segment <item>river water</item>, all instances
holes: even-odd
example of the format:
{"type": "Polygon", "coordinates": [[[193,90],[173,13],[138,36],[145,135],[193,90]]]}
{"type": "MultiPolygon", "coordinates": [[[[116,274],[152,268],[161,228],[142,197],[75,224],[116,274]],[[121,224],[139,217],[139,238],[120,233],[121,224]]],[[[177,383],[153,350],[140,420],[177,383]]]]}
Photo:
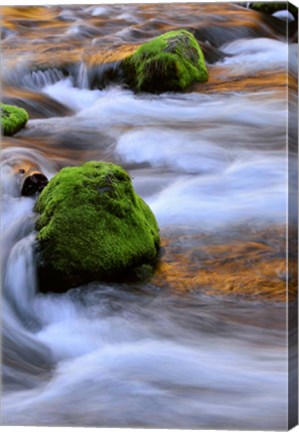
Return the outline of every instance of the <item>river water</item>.
{"type": "MultiPolygon", "coordinates": [[[[28,108],[30,119],[26,128],[13,137],[3,139],[1,167],[2,191],[1,221],[2,239],[2,382],[2,423],[8,425],[108,426],[167,428],[282,429],[287,427],[287,330],[285,288],[287,279],[285,255],[288,171],[294,161],[287,159],[286,134],[289,126],[291,155],[296,143],[295,121],[287,112],[288,104],[295,106],[296,43],[285,43],[285,22],[229,4],[135,5],[59,6],[24,8],[3,8],[3,101],[28,108]],[[160,225],[162,242],[161,263],[152,280],[137,284],[108,284],[95,282],[58,295],[39,293],[35,262],[34,197],[20,196],[22,177],[18,169],[34,166],[50,178],[62,167],[94,159],[118,162],[130,172],[136,190],[151,207],[160,225]],[[210,77],[209,83],[196,85],[185,94],[137,95],[117,82],[110,82],[105,73],[116,68],[125,51],[131,52],[142,42],[169,29],[184,27],[192,30],[205,50],[210,77]],[[286,86],[287,72],[289,76],[289,95],[286,86]]],[[[290,211],[290,223],[298,217],[290,211]]]]}

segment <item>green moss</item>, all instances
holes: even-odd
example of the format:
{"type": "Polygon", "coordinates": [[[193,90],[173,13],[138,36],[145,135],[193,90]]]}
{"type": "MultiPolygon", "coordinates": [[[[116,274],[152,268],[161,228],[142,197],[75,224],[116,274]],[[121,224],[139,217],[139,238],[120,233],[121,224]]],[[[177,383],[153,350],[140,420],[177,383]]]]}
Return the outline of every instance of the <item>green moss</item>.
{"type": "Polygon", "coordinates": [[[257,11],[267,14],[272,14],[278,11],[283,10],[289,10],[293,15],[296,20],[298,17],[298,11],[297,7],[288,2],[255,2],[250,4],[250,8],[257,11]]]}
{"type": "Polygon", "coordinates": [[[133,274],[136,269],[145,264],[153,264],[157,257],[160,242],[158,225],[152,212],[145,202],[134,192],[130,177],[124,169],[111,163],[99,162],[88,162],[81,166],[64,168],[51,180],[40,195],[36,203],[35,210],[40,214],[36,223],[39,257],[39,272],[42,286],[42,290],[62,291],[69,287],[75,286],[93,280],[121,280],[133,274]]]}
{"type": "Polygon", "coordinates": [[[19,108],[15,106],[0,104],[0,109],[1,119],[0,117],[1,128],[5,136],[11,136],[13,135],[25,126],[27,122],[29,117],[27,112],[23,108],[19,108]]]}
{"type": "Polygon", "coordinates": [[[193,82],[200,82],[207,81],[208,77],[208,72],[205,63],[203,54],[195,38],[190,32],[183,30],[167,32],[166,33],[144,44],[132,55],[123,61],[121,65],[124,75],[126,83],[135,90],[139,92],[143,91],[154,93],[159,93],[167,91],[183,91],[193,82]]]}

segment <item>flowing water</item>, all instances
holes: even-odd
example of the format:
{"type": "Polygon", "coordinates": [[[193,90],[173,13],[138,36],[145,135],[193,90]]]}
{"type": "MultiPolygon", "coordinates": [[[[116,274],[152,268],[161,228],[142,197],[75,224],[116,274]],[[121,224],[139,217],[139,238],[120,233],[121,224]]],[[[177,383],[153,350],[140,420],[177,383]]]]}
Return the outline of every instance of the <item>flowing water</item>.
{"type": "MultiPolygon", "coordinates": [[[[286,280],[292,286],[292,277],[286,273],[286,216],[288,205],[287,184],[297,179],[288,178],[288,169],[294,162],[287,158],[286,133],[290,135],[289,148],[295,155],[296,133],[294,117],[287,117],[287,107],[295,107],[296,33],[291,33],[289,46],[286,40],[286,23],[236,5],[208,4],[174,5],[110,5],[16,8],[3,8],[3,101],[25,107],[31,115],[25,129],[12,138],[3,139],[1,169],[2,191],[1,221],[2,253],[2,342],[3,360],[2,423],[9,425],[129,426],[167,428],[281,429],[287,427],[287,397],[286,280]],[[33,166],[50,178],[62,167],[94,159],[118,162],[130,172],[136,190],[151,207],[160,225],[162,242],[160,264],[152,280],[137,284],[92,283],[58,295],[39,293],[35,259],[35,197],[21,197],[22,170],[33,166]],[[205,53],[210,76],[208,84],[197,84],[184,94],[136,95],[115,79],[119,60],[149,38],[175,28],[186,28],[194,32],[205,53]],[[289,92],[286,86],[287,73],[289,77],[289,92]]],[[[290,224],[297,218],[296,212],[289,211],[290,224]]]]}

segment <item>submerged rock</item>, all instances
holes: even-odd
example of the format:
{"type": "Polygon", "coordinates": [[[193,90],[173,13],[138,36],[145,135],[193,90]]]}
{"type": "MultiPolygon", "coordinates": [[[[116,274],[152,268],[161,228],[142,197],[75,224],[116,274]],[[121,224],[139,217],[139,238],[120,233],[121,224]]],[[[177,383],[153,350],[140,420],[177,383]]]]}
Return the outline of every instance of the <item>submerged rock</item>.
{"type": "Polygon", "coordinates": [[[81,166],[64,168],[51,180],[38,198],[35,209],[39,214],[36,224],[38,247],[38,271],[41,291],[54,291],[61,292],[89,281],[100,280],[122,281],[132,277],[141,277],[139,269],[146,264],[153,266],[158,254],[160,240],[158,225],[152,212],[145,202],[134,192],[130,177],[124,169],[111,163],[101,162],[88,162],[81,166]]]}
{"type": "Polygon", "coordinates": [[[139,92],[161,93],[168,91],[183,91],[194,82],[203,82],[208,80],[208,72],[205,64],[204,57],[200,47],[195,38],[190,32],[183,30],[167,32],[166,33],[142,45],[134,54],[122,61],[121,65],[126,83],[132,88],[139,92]]]}
{"type": "Polygon", "coordinates": [[[0,104],[0,118],[1,128],[3,132],[3,135],[7,136],[11,136],[13,135],[25,126],[27,122],[29,117],[27,111],[22,108],[19,108],[15,106],[10,105],[0,104]]]}

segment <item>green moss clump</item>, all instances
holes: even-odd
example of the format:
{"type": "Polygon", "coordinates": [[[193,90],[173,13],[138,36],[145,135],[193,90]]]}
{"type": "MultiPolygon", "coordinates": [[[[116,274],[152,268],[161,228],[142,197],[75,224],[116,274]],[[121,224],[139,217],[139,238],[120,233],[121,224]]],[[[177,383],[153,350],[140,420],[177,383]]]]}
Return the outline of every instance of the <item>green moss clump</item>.
{"type": "Polygon", "coordinates": [[[27,111],[22,108],[19,108],[15,106],[0,104],[0,113],[1,117],[0,118],[1,130],[5,136],[11,136],[13,135],[25,126],[27,122],[29,117],[27,111]]]}
{"type": "Polygon", "coordinates": [[[95,280],[124,280],[138,274],[138,269],[146,264],[153,265],[157,257],[160,242],[158,225],[152,212],[146,203],[134,192],[130,177],[124,169],[111,163],[101,162],[88,162],[81,166],[64,168],[51,180],[37,199],[35,209],[39,214],[36,224],[38,245],[38,268],[41,291],[64,291],[69,288],[95,280]]]}
{"type": "Polygon", "coordinates": [[[168,91],[184,91],[192,82],[203,82],[208,80],[208,72],[205,63],[204,56],[194,36],[189,32],[185,30],[179,30],[166,33],[142,45],[134,54],[122,61],[121,66],[126,83],[137,92],[141,92],[160,93],[168,91]]]}
{"type": "Polygon", "coordinates": [[[298,11],[297,7],[288,2],[254,2],[250,4],[250,8],[257,11],[267,14],[272,14],[278,11],[283,10],[289,10],[297,21],[298,17],[298,11]]]}

